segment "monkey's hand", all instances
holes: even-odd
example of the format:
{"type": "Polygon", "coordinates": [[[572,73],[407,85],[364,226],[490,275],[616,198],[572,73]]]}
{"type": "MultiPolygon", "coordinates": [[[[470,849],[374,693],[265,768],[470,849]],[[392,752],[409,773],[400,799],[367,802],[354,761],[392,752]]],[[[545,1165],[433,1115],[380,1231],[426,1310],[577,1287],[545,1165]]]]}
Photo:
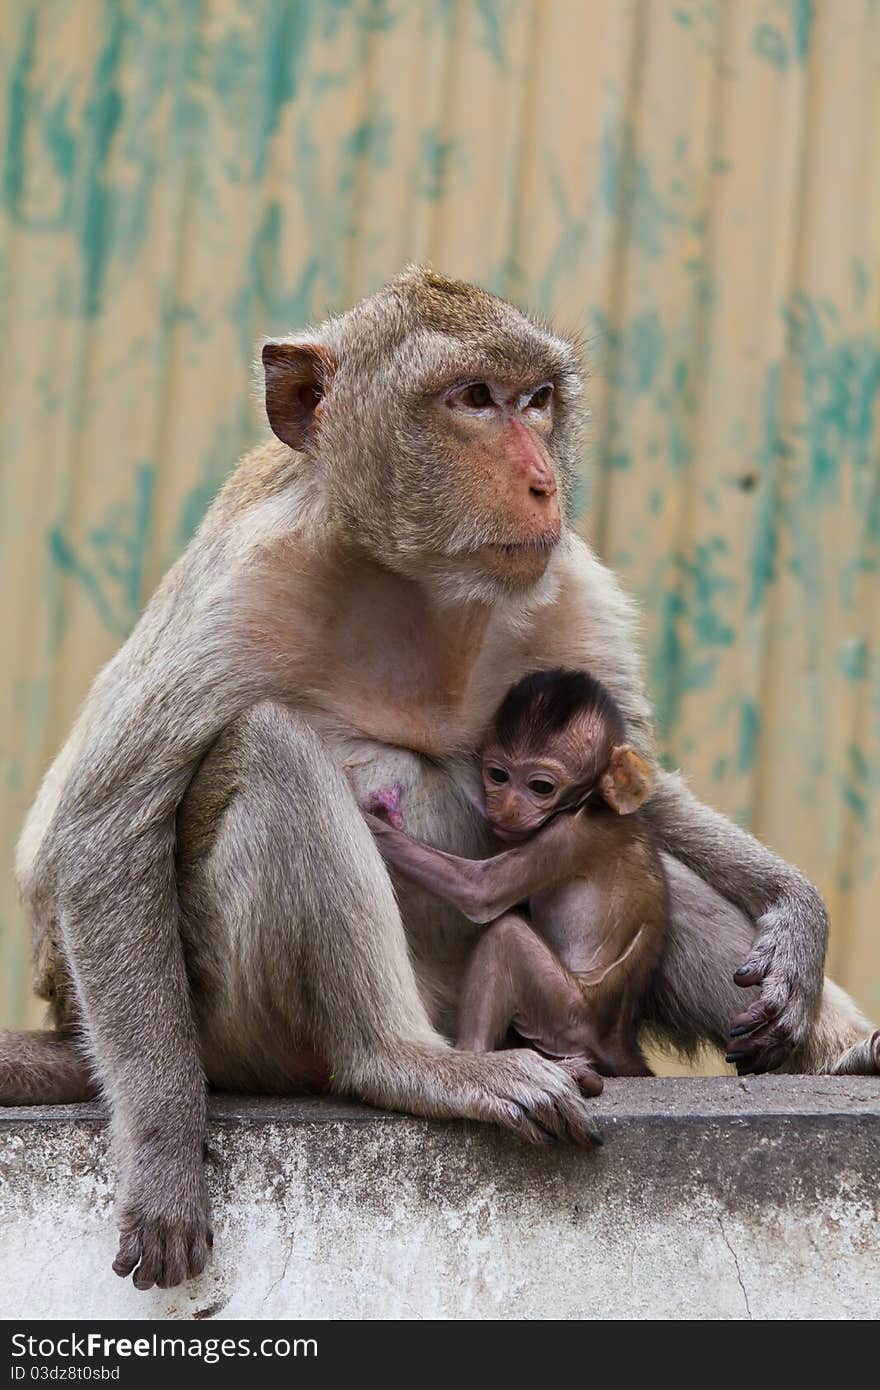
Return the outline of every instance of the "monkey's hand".
{"type": "Polygon", "coordinates": [[[133,1274],[133,1283],[138,1289],[171,1288],[202,1273],[214,1238],[210,1228],[207,1193],[202,1162],[191,1174],[181,1173],[148,1149],[137,1156],[136,1169],[124,1183],[117,1211],[120,1240],[113,1268],[121,1278],[133,1274]]]}
{"type": "Polygon", "coordinates": [[[732,1040],[726,1060],[736,1064],[739,1074],[761,1073],[778,1067],[788,1055],[806,1041],[820,1003],[828,925],[824,904],[815,887],[798,876],[777,902],[758,918],[756,938],[748,958],[733,975],[738,986],[761,986],[758,998],[732,1021],[730,1036],[732,1040]]]}

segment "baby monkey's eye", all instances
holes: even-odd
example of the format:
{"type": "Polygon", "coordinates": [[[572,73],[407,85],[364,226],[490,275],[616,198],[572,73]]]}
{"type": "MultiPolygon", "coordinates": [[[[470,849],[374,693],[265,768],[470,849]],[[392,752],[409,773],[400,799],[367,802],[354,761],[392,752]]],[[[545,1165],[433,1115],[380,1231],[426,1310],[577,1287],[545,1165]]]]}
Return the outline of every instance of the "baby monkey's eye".
{"type": "Polygon", "coordinates": [[[509,775],[506,770],[496,767],[491,767],[487,769],[490,780],[496,783],[501,784],[506,783],[509,779],[509,775]]]}
{"type": "Polygon", "coordinates": [[[545,384],[532,394],[528,402],[528,408],[532,409],[543,410],[549,403],[554,390],[552,384],[545,384]]]}
{"type": "Polygon", "coordinates": [[[459,401],[468,408],[479,409],[485,408],[492,403],[492,393],[487,384],[482,382],[476,382],[464,388],[459,395],[459,401]]]}
{"type": "Polygon", "coordinates": [[[555,791],[555,784],[548,780],[540,778],[535,778],[528,782],[529,789],[539,796],[547,796],[551,794],[555,791]]]}

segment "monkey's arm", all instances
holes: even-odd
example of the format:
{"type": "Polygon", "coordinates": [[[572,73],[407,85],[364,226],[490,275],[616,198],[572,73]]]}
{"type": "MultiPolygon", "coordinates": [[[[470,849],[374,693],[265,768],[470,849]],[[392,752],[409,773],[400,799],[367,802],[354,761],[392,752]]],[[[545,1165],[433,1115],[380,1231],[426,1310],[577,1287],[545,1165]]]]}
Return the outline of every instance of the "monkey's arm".
{"type": "MultiPolygon", "coordinates": [[[[760,1003],[733,1020],[740,1067],[775,1067],[789,1052],[806,1043],[821,993],[827,934],[827,915],[817,891],[802,875],[724,817],[701,804],[676,776],[657,770],[655,792],[643,807],[666,849],[756,921],[757,931],[752,951],[734,978],[739,985],[761,984],[760,1003]],[[740,1029],[750,1033],[747,1044],[740,1029]]],[[[624,712],[628,740],[649,759],[653,753],[650,708],[645,695],[632,609],[617,580],[578,539],[569,539],[568,578],[571,607],[551,649],[541,651],[539,665],[585,666],[608,685],[624,712]]]]}
{"type": "Polygon", "coordinates": [[[828,926],[826,910],[818,891],[802,874],[724,816],[701,803],[676,774],[658,773],[655,789],[643,809],[658,834],[662,847],[697,873],[756,922],[757,931],[749,957],[735,972],[734,981],[741,986],[761,985],[759,999],[732,1020],[729,1059],[736,1062],[741,1073],[776,1068],[807,1035],[821,995],[828,926]]]}
{"type": "Polygon", "coordinates": [[[467,860],[421,844],[375,815],[364,813],[383,858],[408,880],[448,902],[472,922],[486,924],[535,893],[571,877],[583,867],[582,817],[574,815],[560,816],[526,843],[484,860],[467,860]]]}

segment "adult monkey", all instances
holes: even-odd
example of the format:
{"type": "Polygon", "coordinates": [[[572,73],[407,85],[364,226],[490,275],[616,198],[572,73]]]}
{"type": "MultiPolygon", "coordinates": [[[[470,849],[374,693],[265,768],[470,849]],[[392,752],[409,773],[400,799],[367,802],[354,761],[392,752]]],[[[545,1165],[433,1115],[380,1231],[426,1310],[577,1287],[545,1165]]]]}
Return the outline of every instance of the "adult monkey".
{"type": "MultiPolygon", "coordinates": [[[[388,876],[341,769],[353,763],[359,793],[402,782],[410,835],[464,856],[480,853],[482,832],[465,791],[469,754],[507,686],[535,667],[586,666],[614,692],[632,742],[648,758],[652,741],[628,606],[613,578],[565,527],[564,509],[577,454],[580,375],[570,344],[488,293],[415,267],[343,316],[263,351],[268,419],[276,436],[242,461],[121,651],[100,673],[67,744],[49,772],[22,835],[17,872],[34,922],[38,991],[51,999],[60,1033],[6,1035],[0,1048],[0,1098],[37,1101],[88,1095],[91,1081],[71,1034],[81,1024],[111,1106],[121,1168],[117,1270],[143,1288],[173,1285],[203,1268],[210,1236],[202,1160],[206,1085],[288,1090],[325,1058],[340,1089],[404,1111],[492,1119],[536,1141],[550,1134],[588,1142],[591,1122],[571,1074],[527,1050],[475,1055],[453,1051],[435,1029],[450,1033],[469,938],[450,909],[402,888],[400,914],[388,876]]],[[[817,893],[800,874],[692,797],[677,778],[661,773],[647,811],[667,851],[672,895],[671,940],[648,1020],[684,1045],[705,1037],[723,1047],[737,995],[731,976],[762,987],[740,1020],[742,1064],[764,1069],[799,1051],[800,1064],[823,1068],[856,1044],[845,1066],[875,1065],[864,1019],[833,985],[820,1008],[827,919],[817,893]]]]}

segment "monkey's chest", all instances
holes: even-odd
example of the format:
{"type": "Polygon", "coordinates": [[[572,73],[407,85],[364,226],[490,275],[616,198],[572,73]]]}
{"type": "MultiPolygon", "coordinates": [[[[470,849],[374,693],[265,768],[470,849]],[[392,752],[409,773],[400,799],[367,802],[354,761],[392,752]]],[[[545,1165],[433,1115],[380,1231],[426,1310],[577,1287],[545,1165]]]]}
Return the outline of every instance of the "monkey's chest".
{"type": "Polygon", "coordinates": [[[360,666],[352,662],[350,652],[340,653],[310,677],[311,699],[324,716],[341,730],[386,745],[403,748],[431,758],[445,757],[476,746],[487,716],[482,704],[469,690],[464,674],[449,670],[445,663],[432,664],[421,653],[381,646],[368,652],[360,666]]]}
{"type": "Polygon", "coordinates": [[[604,885],[584,879],[572,879],[553,888],[533,895],[529,903],[532,926],[566,967],[575,973],[585,973],[601,965],[606,955],[613,960],[619,952],[619,921],[604,885]]]}

